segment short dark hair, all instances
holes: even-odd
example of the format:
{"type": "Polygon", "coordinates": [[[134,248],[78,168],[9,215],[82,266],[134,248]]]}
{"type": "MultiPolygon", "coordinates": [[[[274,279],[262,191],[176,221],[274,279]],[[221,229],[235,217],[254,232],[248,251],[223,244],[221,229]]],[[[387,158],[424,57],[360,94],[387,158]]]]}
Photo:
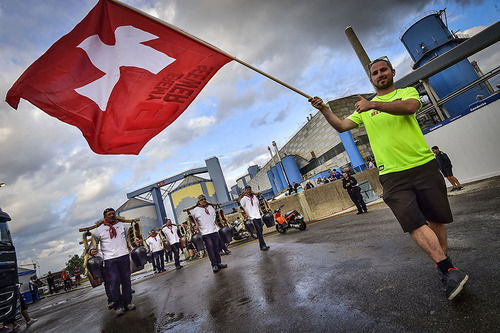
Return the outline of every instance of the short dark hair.
{"type": "Polygon", "coordinates": [[[103,216],[106,216],[107,213],[111,211],[115,211],[115,209],[113,208],[106,208],[103,212],[103,216]]]}
{"type": "Polygon", "coordinates": [[[249,185],[247,185],[243,188],[246,189],[251,189],[251,186],[249,185]]]}
{"type": "Polygon", "coordinates": [[[439,150],[438,146],[434,146],[430,149],[435,149],[439,150]]]}
{"type": "Polygon", "coordinates": [[[386,63],[392,71],[393,70],[395,69],[393,67],[387,56],[382,56],[384,57],[380,57],[372,61],[368,64],[368,68],[370,72],[371,71],[371,67],[376,63],[382,61],[386,62],[386,63]]]}

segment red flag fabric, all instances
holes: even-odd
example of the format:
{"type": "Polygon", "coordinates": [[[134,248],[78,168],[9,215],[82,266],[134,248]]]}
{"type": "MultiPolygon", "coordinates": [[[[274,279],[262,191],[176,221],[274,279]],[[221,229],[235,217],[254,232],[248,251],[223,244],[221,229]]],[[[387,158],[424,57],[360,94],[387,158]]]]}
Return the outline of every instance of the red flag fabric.
{"type": "Polygon", "coordinates": [[[60,39],[25,71],[8,92],[6,100],[13,108],[17,108],[20,98],[24,98],[48,114],[80,129],[93,151],[99,154],[138,154],[146,143],[170,124],[184,111],[217,71],[232,59],[162,24],[118,3],[108,0],[100,0],[85,18],[69,33],[60,39]]]}

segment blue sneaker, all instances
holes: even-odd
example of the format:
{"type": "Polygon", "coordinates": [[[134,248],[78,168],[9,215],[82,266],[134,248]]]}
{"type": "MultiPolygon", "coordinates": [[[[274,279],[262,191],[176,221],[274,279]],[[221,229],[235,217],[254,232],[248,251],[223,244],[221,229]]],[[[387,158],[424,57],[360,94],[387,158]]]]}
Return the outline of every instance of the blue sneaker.
{"type": "Polygon", "coordinates": [[[445,277],[446,295],[449,301],[453,300],[462,290],[464,286],[468,280],[468,275],[458,269],[458,268],[454,267],[449,270],[445,277]]]}

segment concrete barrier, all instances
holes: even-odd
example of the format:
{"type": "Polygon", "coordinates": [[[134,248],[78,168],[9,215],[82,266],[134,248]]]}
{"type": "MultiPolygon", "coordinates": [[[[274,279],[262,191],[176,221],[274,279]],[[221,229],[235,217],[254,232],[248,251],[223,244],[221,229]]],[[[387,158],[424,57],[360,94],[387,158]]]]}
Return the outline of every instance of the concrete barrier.
{"type": "MultiPolygon", "coordinates": [[[[315,220],[327,217],[344,210],[350,208],[354,205],[347,192],[342,186],[342,180],[336,180],[336,181],[318,186],[317,187],[294,194],[275,200],[269,201],[270,207],[274,210],[283,205],[282,212],[285,213],[290,210],[295,209],[302,213],[307,221],[315,220]]],[[[376,194],[381,197],[383,192],[382,187],[378,179],[378,169],[371,169],[354,175],[359,184],[360,183],[367,180],[376,194]]]]}
{"type": "MultiPolygon", "coordinates": [[[[269,205],[273,211],[281,206],[283,214],[294,209],[299,211],[304,217],[306,221],[310,221],[325,218],[339,212],[350,208],[354,206],[347,192],[342,186],[342,180],[336,180],[336,181],[318,186],[314,188],[274,200],[269,201],[269,205]]],[[[368,181],[376,195],[382,197],[383,190],[378,178],[378,169],[370,169],[354,175],[358,183],[368,181]]],[[[232,222],[239,218],[239,213],[234,213],[225,215],[228,222],[232,222]]]]}

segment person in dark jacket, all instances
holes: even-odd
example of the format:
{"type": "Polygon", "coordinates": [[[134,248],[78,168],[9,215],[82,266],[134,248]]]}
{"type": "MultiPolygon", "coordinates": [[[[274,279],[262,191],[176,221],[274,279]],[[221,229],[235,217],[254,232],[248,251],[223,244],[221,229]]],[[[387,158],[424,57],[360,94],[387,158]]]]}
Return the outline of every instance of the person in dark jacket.
{"type": "Polygon", "coordinates": [[[365,203],[362,197],[360,188],[357,184],[357,180],[353,176],[349,176],[345,171],[342,176],[343,176],[342,182],[344,187],[347,191],[351,199],[356,206],[358,210],[358,215],[363,213],[363,212],[367,213],[367,208],[365,203]]]}
{"type": "Polygon", "coordinates": [[[452,169],[452,165],[451,161],[447,155],[447,154],[439,150],[438,146],[434,146],[431,148],[439,165],[439,168],[444,177],[446,177],[453,187],[451,191],[461,190],[464,187],[460,183],[457,178],[453,176],[452,169]]]}

